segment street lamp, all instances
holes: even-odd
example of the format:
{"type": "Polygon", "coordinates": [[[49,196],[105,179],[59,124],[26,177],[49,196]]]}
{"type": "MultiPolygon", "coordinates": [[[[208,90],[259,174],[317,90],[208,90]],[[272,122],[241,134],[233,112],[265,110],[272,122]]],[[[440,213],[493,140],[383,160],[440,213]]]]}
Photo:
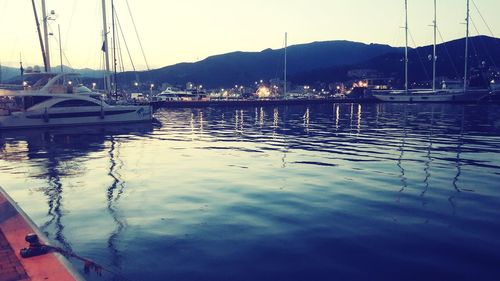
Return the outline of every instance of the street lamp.
{"type": "Polygon", "coordinates": [[[153,84],[151,84],[150,87],[150,95],[152,95],[153,89],[155,85],[153,84]]]}

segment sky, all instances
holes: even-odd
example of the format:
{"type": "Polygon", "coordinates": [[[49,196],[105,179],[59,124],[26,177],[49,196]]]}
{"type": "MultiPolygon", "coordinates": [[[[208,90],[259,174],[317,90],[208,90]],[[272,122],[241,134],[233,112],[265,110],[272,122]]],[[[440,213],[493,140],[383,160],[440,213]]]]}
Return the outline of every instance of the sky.
{"type": "MultiPolygon", "coordinates": [[[[116,11],[134,63],[137,69],[147,69],[146,62],[143,58],[127,6],[128,1],[150,69],[157,68],[182,62],[194,62],[213,55],[236,51],[260,51],[267,48],[278,49],[284,47],[284,33],[288,31],[288,44],[292,45],[317,41],[343,40],[404,46],[404,0],[254,0],[250,1],[220,0],[115,0],[116,11]]],[[[47,9],[55,11],[56,17],[49,25],[54,34],[49,41],[53,66],[59,64],[58,24],[61,30],[61,42],[64,55],[63,64],[78,68],[102,69],[102,23],[101,0],[46,0],[47,9]]],[[[18,66],[20,53],[25,65],[43,65],[42,61],[31,0],[0,0],[0,60],[3,65],[18,66]]],[[[433,0],[408,0],[409,9],[410,47],[432,44],[433,0]]],[[[442,38],[439,42],[465,37],[466,0],[437,0],[438,10],[438,24],[442,38]]],[[[471,35],[481,34],[500,37],[500,0],[471,0],[471,35]]],[[[131,64],[122,42],[125,70],[131,70],[131,64]]],[[[109,12],[111,0],[106,0],[109,12]]],[[[39,8],[41,1],[35,0],[39,8]]]]}

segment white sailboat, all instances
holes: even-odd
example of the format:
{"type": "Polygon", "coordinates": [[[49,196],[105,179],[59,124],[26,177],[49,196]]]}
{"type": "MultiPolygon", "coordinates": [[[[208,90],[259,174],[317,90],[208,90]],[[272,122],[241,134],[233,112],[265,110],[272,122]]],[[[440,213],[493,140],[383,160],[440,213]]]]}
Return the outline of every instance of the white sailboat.
{"type": "Polygon", "coordinates": [[[103,100],[100,93],[96,93],[79,83],[79,75],[70,73],[53,74],[47,73],[39,73],[31,80],[36,81],[32,86],[25,85],[26,89],[21,91],[0,91],[0,130],[5,129],[83,125],[91,125],[117,123],[147,122],[152,120],[152,110],[150,106],[125,105],[110,105],[103,100]]]}
{"type": "Polygon", "coordinates": [[[440,89],[436,89],[436,82],[437,38],[437,0],[434,0],[434,19],[433,24],[434,32],[433,57],[433,76],[432,89],[416,90],[409,90],[408,87],[408,1],[405,0],[405,31],[406,35],[405,58],[405,91],[393,91],[386,93],[381,93],[373,94],[373,96],[379,100],[386,102],[437,102],[460,101],[473,101],[478,100],[488,94],[488,90],[476,89],[468,89],[468,49],[469,33],[470,11],[470,0],[467,1],[466,33],[465,42],[465,57],[464,80],[462,89],[450,89],[446,88],[440,89]]]}
{"type": "MultiPolygon", "coordinates": [[[[48,72],[50,64],[48,52],[48,42],[44,44],[39,29],[39,35],[45,67],[48,73],[35,73],[23,76],[23,90],[17,91],[0,90],[0,129],[44,127],[120,123],[152,121],[152,107],[143,105],[109,105],[101,94],[93,91],[84,86],[80,81],[79,75],[74,73],[52,73],[48,72]]],[[[103,0],[104,30],[106,30],[105,11],[105,0],[103,0]]],[[[36,18],[36,9],[33,1],[33,6],[36,18]]],[[[41,6],[45,9],[44,0],[41,6]]]]}

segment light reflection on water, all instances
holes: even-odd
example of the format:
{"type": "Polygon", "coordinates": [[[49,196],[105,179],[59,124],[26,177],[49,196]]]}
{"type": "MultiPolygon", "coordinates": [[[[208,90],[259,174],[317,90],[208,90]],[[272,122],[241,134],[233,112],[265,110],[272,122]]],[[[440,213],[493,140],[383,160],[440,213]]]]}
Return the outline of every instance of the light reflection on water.
{"type": "Polygon", "coordinates": [[[305,106],[238,108],[166,109],[158,112],[159,125],[151,126],[139,125],[0,132],[0,183],[48,235],[63,247],[101,263],[133,280],[386,280],[391,279],[426,280],[493,280],[499,273],[500,249],[498,240],[500,195],[497,182],[500,178],[500,108],[492,106],[443,105],[347,104],[326,104],[305,106]]]}

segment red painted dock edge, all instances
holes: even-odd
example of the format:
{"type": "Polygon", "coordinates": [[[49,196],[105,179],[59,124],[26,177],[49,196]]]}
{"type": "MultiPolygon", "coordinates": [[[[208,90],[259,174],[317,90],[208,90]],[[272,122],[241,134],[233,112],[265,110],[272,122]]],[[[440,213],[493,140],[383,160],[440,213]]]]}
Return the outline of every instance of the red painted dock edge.
{"type": "Polygon", "coordinates": [[[30,233],[36,233],[39,237],[41,242],[49,245],[48,240],[38,228],[0,186],[0,229],[6,241],[11,249],[7,249],[3,252],[7,260],[3,263],[7,268],[6,273],[13,271],[12,266],[17,272],[17,280],[15,273],[10,273],[13,279],[4,279],[11,281],[23,281],[27,280],[38,281],[48,281],[52,280],[56,281],[83,281],[84,279],[75,271],[67,260],[62,255],[55,253],[51,253],[46,255],[25,259],[20,256],[20,249],[27,247],[27,243],[25,240],[25,236],[30,233]],[[18,268],[20,264],[23,268],[18,268]],[[12,255],[15,255],[16,261],[12,255]]]}

